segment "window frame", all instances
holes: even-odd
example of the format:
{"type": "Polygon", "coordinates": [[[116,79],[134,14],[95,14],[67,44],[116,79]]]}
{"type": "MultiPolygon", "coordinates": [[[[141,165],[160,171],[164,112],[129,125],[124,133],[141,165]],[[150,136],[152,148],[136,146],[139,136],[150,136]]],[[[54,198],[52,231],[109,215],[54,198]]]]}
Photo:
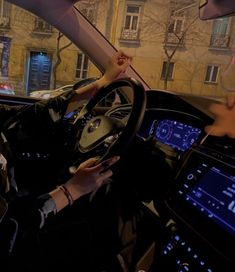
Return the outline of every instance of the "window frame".
{"type": "Polygon", "coordinates": [[[218,82],[220,67],[219,65],[213,64],[208,64],[206,70],[204,81],[204,83],[209,84],[217,84],[218,82]],[[216,73],[214,76],[215,69],[217,69],[216,73]],[[215,77],[215,80],[212,79],[215,77]],[[210,68],[210,72],[209,70],[210,68]],[[208,76],[208,80],[207,78],[208,76]]]}
{"type": "Polygon", "coordinates": [[[127,3],[126,8],[125,18],[124,23],[124,30],[134,31],[138,31],[139,27],[140,15],[141,9],[139,5],[138,5],[127,3]],[[131,7],[139,8],[138,9],[138,13],[130,12],[128,12],[128,8],[131,7]],[[127,17],[130,17],[130,21],[129,26],[130,27],[126,28],[127,17]],[[134,30],[133,26],[134,22],[134,18],[137,18],[136,28],[134,30]]]}
{"type": "Polygon", "coordinates": [[[227,17],[223,18],[218,18],[213,20],[212,31],[212,35],[223,35],[225,36],[229,34],[230,33],[231,23],[231,18],[227,17]],[[222,24],[225,24],[225,19],[226,21],[226,30],[224,34],[221,30],[222,30],[222,24]],[[219,24],[220,30],[219,32],[216,31],[217,23],[217,22],[221,22],[223,23],[219,24]]]}
{"type": "Polygon", "coordinates": [[[223,18],[218,18],[213,20],[213,22],[211,30],[210,47],[215,48],[221,48],[225,49],[229,48],[230,38],[231,34],[232,18],[230,17],[227,17],[223,18]],[[227,19],[226,24],[223,28],[222,23],[218,24],[216,23],[218,22],[223,22],[227,19]],[[225,31],[222,31],[224,27],[226,27],[225,31]]]}
{"type": "Polygon", "coordinates": [[[184,31],[185,17],[186,16],[171,16],[167,32],[170,34],[171,34],[171,33],[176,35],[180,34],[184,31]],[[176,32],[177,28],[177,24],[178,22],[182,22],[181,23],[180,31],[178,32],[176,32]],[[170,28],[172,24],[173,26],[172,31],[170,31],[170,28]]]}
{"type": "Polygon", "coordinates": [[[121,42],[133,42],[138,44],[139,42],[140,27],[142,18],[143,8],[143,3],[140,3],[136,1],[128,1],[125,3],[125,7],[122,25],[120,39],[121,42]],[[138,8],[138,13],[130,12],[128,10],[129,7],[138,8]],[[134,29],[133,30],[134,20],[133,18],[136,16],[137,17],[136,28],[134,29]],[[127,17],[129,16],[132,18],[128,21],[130,21],[128,29],[126,26],[127,24],[127,17]]]}
{"type": "Polygon", "coordinates": [[[11,7],[11,3],[8,2],[4,0],[0,0],[0,18],[8,18],[10,17],[11,7]]]}
{"type": "Polygon", "coordinates": [[[89,58],[84,53],[80,52],[78,52],[77,55],[77,61],[76,65],[75,78],[78,79],[84,79],[88,77],[89,67],[89,58]],[[79,68],[78,66],[79,62],[79,58],[81,55],[81,64],[79,68]],[[85,78],[84,75],[84,71],[86,74],[85,78]],[[86,68],[85,65],[87,65],[87,66],[86,68]],[[87,64],[86,63],[87,60],[87,64]]]}
{"type": "Polygon", "coordinates": [[[163,61],[162,65],[161,74],[161,80],[173,80],[173,78],[175,67],[175,62],[171,61],[169,62],[169,66],[170,78],[168,74],[168,78],[166,75],[166,66],[168,62],[169,61],[163,61]]]}

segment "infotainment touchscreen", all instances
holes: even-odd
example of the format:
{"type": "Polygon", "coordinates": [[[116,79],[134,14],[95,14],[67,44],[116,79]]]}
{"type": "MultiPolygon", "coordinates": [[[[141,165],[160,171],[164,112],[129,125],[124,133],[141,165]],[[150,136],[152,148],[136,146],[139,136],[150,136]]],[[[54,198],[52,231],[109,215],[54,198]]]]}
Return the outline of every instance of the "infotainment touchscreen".
{"type": "Polygon", "coordinates": [[[235,176],[230,175],[218,168],[212,167],[195,183],[185,195],[185,199],[191,203],[211,220],[215,222],[224,229],[228,231],[235,236],[235,176]]]}

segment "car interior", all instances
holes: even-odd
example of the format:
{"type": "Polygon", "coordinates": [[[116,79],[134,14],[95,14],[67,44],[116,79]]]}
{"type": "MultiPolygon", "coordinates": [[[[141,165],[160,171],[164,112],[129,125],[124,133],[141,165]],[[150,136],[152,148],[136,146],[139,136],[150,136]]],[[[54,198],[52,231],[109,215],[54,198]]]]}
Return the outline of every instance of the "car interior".
{"type": "MultiPolygon", "coordinates": [[[[104,261],[99,254],[106,247],[117,248],[112,239],[106,242],[105,233],[109,233],[109,229],[112,219],[109,203],[117,200],[111,191],[112,200],[108,195],[109,185],[105,186],[95,195],[85,197],[76,203],[71,211],[63,214],[48,227],[60,226],[66,220],[72,224],[66,225],[65,236],[75,232],[74,217],[85,218],[90,211],[89,219],[93,216],[94,227],[93,231],[97,237],[97,243],[93,250],[97,256],[97,271],[110,271],[157,272],[161,271],[182,272],[208,272],[235,271],[234,245],[235,241],[235,149],[234,138],[227,135],[218,136],[208,133],[205,128],[213,124],[218,116],[209,110],[211,105],[223,102],[223,100],[200,96],[195,97],[147,87],[146,83],[134,69],[130,68],[125,77],[116,80],[104,88],[86,103],[77,103],[77,108],[64,116],[59,125],[50,131],[36,130],[28,137],[15,139],[15,130],[11,131],[8,136],[13,148],[16,159],[15,174],[19,190],[26,190],[34,194],[39,194],[60,184],[72,174],[74,168],[90,157],[99,156],[101,161],[114,155],[121,155],[120,161],[112,167],[113,175],[111,183],[118,192],[118,196],[123,200],[122,215],[129,220],[134,213],[142,212],[141,219],[137,223],[135,237],[127,237],[126,244],[121,246],[118,263],[112,263],[112,270],[101,270],[99,264],[104,261]],[[120,256],[125,256],[125,249],[132,245],[132,256],[128,270],[124,270],[120,256]],[[94,201],[93,210],[88,207],[93,196],[94,201]],[[32,180],[36,170],[39,174],[32,180]],[[98,213],[98,208],[103,209],[103,213],[98,213]]],[[[0,94],[0,103],[10,105],[30,105],[42,101],[38,98],[0,94]]],[[[224,16],[227,10],[220,14],[213,14],[213,9],[207,6],[208,10],[201,10],[201,18],[205,20],[214,16],[224,16]]],[[[30,6],[29,1],[16,0],[11,2],[37,13],[34,6],[30,6]]],[[[78,261],[67,248],[61,251],[75,266],[78,261]]],[[[94,56],[94,60],[104,69],[105,63],[102,57],[106,49],[102,49],[99,56],[94,56]]],[[[49,246],[46,241],[44,247],[46,254],[51,250],[57,250],[58,244],[49,246]]],[[[107,44],[107,59],[114,48],[107,44]]],[[[95,78],[89,78],[81,84],[89,84],[95,78]]],[[[42,241],[47,236],[44,232],[41,236],[42,241]]],[[[38,261],[32,261],[32,267],[36,266],[38,261]]],[[[92,46],[87,51],[88,55],[93,50],[92,46]]],[[[70,3],[69,10],[73,1],[60,1],[70,3]]],[[[49,23],[56,24],[50,18],[49,23]]],[[[67,246],[66,242],[62,241],[62,245],[67,246]]],[[[51,241],[55,242],[54,236],[51,241]]]]}

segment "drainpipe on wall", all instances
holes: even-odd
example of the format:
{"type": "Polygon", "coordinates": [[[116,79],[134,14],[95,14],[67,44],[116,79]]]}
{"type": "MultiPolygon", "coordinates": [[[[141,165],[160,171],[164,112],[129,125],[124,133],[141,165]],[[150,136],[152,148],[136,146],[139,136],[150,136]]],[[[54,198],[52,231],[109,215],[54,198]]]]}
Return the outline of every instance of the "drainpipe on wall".
{"type": "Polygon", "coordinates": [[[114,7],[113,16],[112,25],[111,34],[110,41],[114,46],[115,44],[116,38],[117,24],[118,14],[119,12],[120,0],[115,0],[115,5],[113,5],[114,7]]]}

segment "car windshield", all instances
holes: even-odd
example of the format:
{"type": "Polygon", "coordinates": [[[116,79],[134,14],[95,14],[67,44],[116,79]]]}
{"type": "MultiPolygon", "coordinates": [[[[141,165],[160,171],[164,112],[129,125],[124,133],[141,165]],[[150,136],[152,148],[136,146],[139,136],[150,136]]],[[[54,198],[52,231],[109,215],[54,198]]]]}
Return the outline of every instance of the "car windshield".
{"type": "MultiPolygon", "coordinates": [[[[133,56],[132,66],[150,89],[162,89],[186,94],[213,97],[224,97],[235,89],[234,78],[231,74],[234,66],[234,43],[233,34],[235,30],[235,23],[232,17],[225,17],[203,21],[199,17],[198,1],[193,0],[171,1],[162,0],[150,1],[116,1],[82,0],[75,3],[75,7],[97,28],[116,49],[120,49],[133,56]]],[[[64,86],[73,85],[79,81],[88,78],[98,78],[102,72],[86,54],[86,48],[79,48],[58,30],[43,19],[6,1],[1,0],[0,11],[0,61],[1,85],[10,85],[9,94],[30,96],[33,92],[43,90],[56,90],[64,86]]]]}

